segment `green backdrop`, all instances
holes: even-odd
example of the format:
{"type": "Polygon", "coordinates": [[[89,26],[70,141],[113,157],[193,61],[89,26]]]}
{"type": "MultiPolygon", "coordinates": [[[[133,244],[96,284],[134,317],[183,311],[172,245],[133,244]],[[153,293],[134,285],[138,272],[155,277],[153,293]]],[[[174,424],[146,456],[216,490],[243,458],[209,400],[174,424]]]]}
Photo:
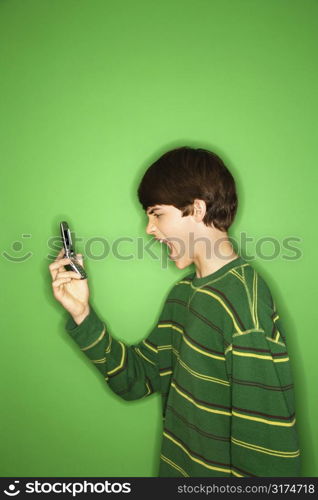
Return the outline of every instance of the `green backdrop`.
{"type": "Polygon", "coordinates": [[[1,146],[1,280],[4,285],[1,301],[1,476],[157,476],[162,421],[160,395],[128,403],[112,393],[95,367],[91,366],[64,330],[66,313],[53,297],[48,266],[58,244],[59,220],[67,220],[77,236],[77,250],[85,253],[91,293],[91,303],[116,337],[130,344],[143,340],[154,325],[170,286],[192,269],[178,270],[171,261],[166,265],[159,246],[151,247],[157,258],[145,251],[143,257],[139,246],[152,240],[145,232],[147,219],[137,200],[136,191],[142,172],[156,158],[170,148],[185,145],[210,148],[222,156],[236,178],[240,203],[238,213],[229,235],[238,240],[243,233],[252,239],[247,248],[249,256],[257,256],[252,262],[270,285],[286,327],[289,353],[294,374],[297,418],[303,461],[303,476],[317,476],[318,411],[317,390],[316,219],[317,159],[317,26],[318,4],[316,0],[122,0],[0,0],[1,146]],[[124,237],[132,239],[120,242],[121,259],[111,251],[104,257],[105,245],[124,237]],[[286,238],[295,238],[296,252],[285,250],[286,238]]]}

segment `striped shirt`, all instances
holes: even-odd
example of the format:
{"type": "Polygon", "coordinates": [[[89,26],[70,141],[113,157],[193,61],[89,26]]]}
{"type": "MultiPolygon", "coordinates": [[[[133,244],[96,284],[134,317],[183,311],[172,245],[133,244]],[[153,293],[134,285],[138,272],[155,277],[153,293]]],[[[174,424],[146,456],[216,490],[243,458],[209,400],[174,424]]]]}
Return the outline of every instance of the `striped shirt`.
{"type": "Polygon", "coordinates": [[[295,414],[294,388],[284,329],[270,290],[264,280],[249,263],[239,256],[212,274],[199,279],[194,272],[175,283],[169,292],[158,321],[148,336],[138,344],[130,346],[114,337],[92,307],[89,314],[79,326],[70,315],[66,324],[66,330],[101,373],[112,391],[127,401],[147,397],[157,391],[161,394],[162,404],[163,430],[159,473],[159,477],[254,477],[300,477],[300,455],[295,414]]]}

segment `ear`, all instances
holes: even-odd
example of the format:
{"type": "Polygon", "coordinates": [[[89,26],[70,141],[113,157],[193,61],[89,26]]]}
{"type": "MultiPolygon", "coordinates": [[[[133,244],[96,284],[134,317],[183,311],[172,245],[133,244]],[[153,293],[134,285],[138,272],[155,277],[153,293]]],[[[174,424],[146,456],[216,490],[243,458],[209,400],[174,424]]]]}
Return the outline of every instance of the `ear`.
{"type": "Polygon", "coordinates": [[[201,222],[203,219],[206,213],[206,204],[204,200],[199,199],[195,199],[193,203],[193,216],[197,222],[201,222]]]}

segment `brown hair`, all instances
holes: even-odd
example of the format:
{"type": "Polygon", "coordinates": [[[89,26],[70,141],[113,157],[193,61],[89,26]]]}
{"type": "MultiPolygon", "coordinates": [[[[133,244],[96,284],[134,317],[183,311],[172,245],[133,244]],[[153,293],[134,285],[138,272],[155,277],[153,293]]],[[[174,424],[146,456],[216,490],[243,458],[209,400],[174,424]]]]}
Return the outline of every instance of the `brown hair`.
{"type": "Polygon", "coordinates": [[[203,221],[208,227],[213,221],[214,227],[226,232],[234,220],[238,203],[234,178],[229,171],[219,156],[212,152],[204,149],[195,149],[185,146],[168,151],[153,163],[146,171],[138,188],[138,198],[145,211],[151,206],[158,204],[172,205],[181,210],[184,217],[193,213],[193,205],[194,199],[204,200],[206,204],[206,212],[203,221]]]}

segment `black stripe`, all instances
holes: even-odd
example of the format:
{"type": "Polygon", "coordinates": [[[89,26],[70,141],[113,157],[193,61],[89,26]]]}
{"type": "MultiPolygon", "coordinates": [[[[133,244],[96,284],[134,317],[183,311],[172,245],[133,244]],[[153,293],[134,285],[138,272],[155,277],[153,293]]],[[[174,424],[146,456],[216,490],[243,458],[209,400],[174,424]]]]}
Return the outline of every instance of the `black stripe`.
{"type": "Polygon", "coordinates": [[[249,472],[247,472],[244,470],[238,467],[233,464],[231,464],[231,467],[244,474],[248,476],[255,477],[259,477],[257,476],[256,475],[249,472]]]}
{"type": "Polygon", "coordinates": [[[159,373],[162,372],[169,370],[172,370],[173,369],[172,365],[171,367],[163,368],[159,368],[159,373]]]}
{"type": "Polygon", "coordinates": [[[147,343],[156,349],[158,348],[158,345],[156,345],[153,343],[147,338],[144,340],[146,340],[146,344],[147,343]]]}
{"type": "Polygon", "coordinates": [[[282,416],[272,415],[248,409],[239,408],[234,406],[232,406],[233,409],[246,413],[264,416],[267,417],[274,419],[289,420],[291,420],[295,415],[295,413],[293,413],[289,416],[282,416]]]}
{"type": "Polygon", "coordinates": [[[164,431],[166,432],[176,439],[179,442],[188,450],[188,452],[197,457],[208,463],[223,466],[231,469],[232,467],[238,470],[247,476],[258,477],[254,475],[235,466],[231,464],[214,461],[211,460],[195,452],[191,449],[178,437],[168,429],[165,426],[164,431]]]}
{"type": "Polygon", "coordinates": [[[277,391],[283,391],[291,389],[294,387],[294,384],[290,384],[285,386],[271,386],[255,382],[244,380],[242,380],[236,379],[230,376],[230,379],[233,383],[241,385],[254,386],[263,389],[277,391]]]}
{"type": "Polygon", "coordinates": [[[224,332],[216,325],[210,321],[204,316],[197,311],[192,307],[191,306],[187,307],[187,302],[177,299],[168,299],[167,302],[176,303],[177,303],[185,307],[210,327],[221,335],[226,345],[230,345],[229,344],[224,338],[224,332]]]}
{"type": "Polygon", "coordinates": [[[224,437],[215,435],[204,431],[188,421],[181,415],[171,406],[167,404],[166,409],[170,410],[176,416],[188,427],[195,430],[197,432],[202,435],[211,439],[221,441],[230,442],[230,438],[228,437],[224,437]]]}
{"type": "Polygon", "coordinates": [[[203,345],[192,338],[185,330],[183,326],[179,323],[173,320],[169,320],[164,319],[166,320],[161,320],[160,319],[159,324],[168,324],[170,323],[179,327],[183,332],[185,337],[189,340],[194,344],[200,347],[204,350],[208,352],[216,354],[224,357],[224,352],[213,350],[203,345]]]}
{"type": "Polygon", "coordinates": [[[227,304],[232,310],[232,311],[244,332],[246,329],[239,316],[236,310],[233,305],[230,301],[225,295],[224,293],[217,289],[213,287],[212,287],[207,286],[203,288],[206,288],[222,296],[222,297],[227,304]]]}
{"type": "Polygon", "coordinates": [[[250,347],[246,346],[242,346],[234,345],[233,343],[233,348],[239,349],[240,350],[251,351],[256,353],[260,352],[261,353],[268,353],[272,355],[274,357],[280,357],[288,355],[288,354],[286,351],[281,353],[273,353],[272,351],[265,349],[250,347]]]}
{"type": "Polygon", "coordinates": [[[176,380],[177,379],[172,379],[172,383],[173,381],[177,387],[189,396],[196,402],[201,403],[207,406],[214,408],[218,408],[230,411],[232,409],[231,408],[226,406],[209,402],[195,398],[194,395],[181,386],[176,380]]]}
{"type": "Polygon", "coordinates": [[[165,426],[163,430],[169,434],[173,437],[179,442],[186,448],[188,452],[195,456],[200,458],[206,462],[210,464],[213,464],[222,466],[230,468],[231,467],[229,463],[224,463],[215,461],[208,459],[202,455],[201,455],[193,450],[187,446],[185,442],[181,440],[181,439],[168,429],[165,426]]]}

